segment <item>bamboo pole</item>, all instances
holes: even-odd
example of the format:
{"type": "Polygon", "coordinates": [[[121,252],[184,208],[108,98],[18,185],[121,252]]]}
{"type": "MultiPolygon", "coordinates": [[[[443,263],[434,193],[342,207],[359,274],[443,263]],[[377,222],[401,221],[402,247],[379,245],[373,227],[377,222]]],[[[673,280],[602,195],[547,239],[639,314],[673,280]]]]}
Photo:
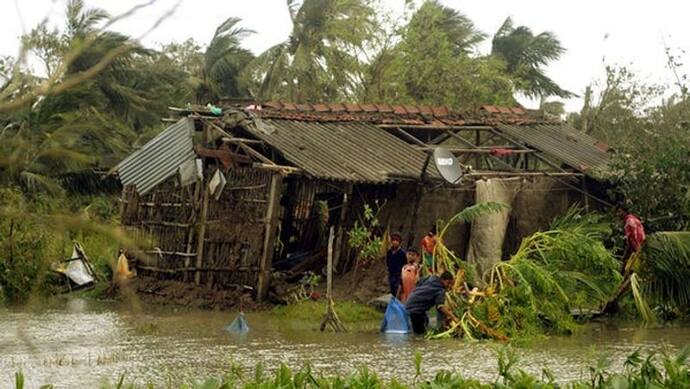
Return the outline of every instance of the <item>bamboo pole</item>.
{"type": "Polygon", "coordinates": [[[340,214],[340,218],[337,233],[336,240],[336,244],[334,254],[334,268],[338,269],[341,259],[342,249],[344,242],[344,229],[345,219],[349,211],[350,197],[354,186],[350,183],[346,187],[345,191],[343,194],[343,200],[340,214]]]}
{"type": "Polygon", "coordinates": [[[339,318],[335,310],[332,295],[333,258],[334,227],[331,225],[329,232],[327,266],[327,294],[328,306],[327,311],[321,321],[320,328],[322,332],[329,326],[336,332],[346,332],[347,330],[339,318]]]}
{"type": "MultiPolygon", "coordinates": [[[[206,225],[208,209],[209,196],[209,192],[205,185],[204,185],[202,181],[200,190],[203,192],[203,196],[201,212],[199,220],[199,223],[197,239],[197,245],[196,268],[199,269],[202,267],[204,253],[205,239],[206,225]]],[[[199,286],[200,282],[201,273],[198,269],[195,274],[195,284],[199,286]]]]}
{"type": "Polygon", "coordinates": [[[331,226],[329,232],[328,246],[327,253],[327,297],[329,301],[332,300],[332,284],[333,262],[333,254],[334,228],[335,227],[331,226]]]}
{"type": "Polygon", "coordinates": [[[281,174],[273,174],[271,178],[270,188],[267,208],[265,217],[266,221],[264,233],[264,240],[262,254],[260,261],[258,278],[257,283],[257,301],[262,302],[267,294],[271,267],[272,263],[275,239],[278,209],[279,205],[282,180],[281,174]]]}

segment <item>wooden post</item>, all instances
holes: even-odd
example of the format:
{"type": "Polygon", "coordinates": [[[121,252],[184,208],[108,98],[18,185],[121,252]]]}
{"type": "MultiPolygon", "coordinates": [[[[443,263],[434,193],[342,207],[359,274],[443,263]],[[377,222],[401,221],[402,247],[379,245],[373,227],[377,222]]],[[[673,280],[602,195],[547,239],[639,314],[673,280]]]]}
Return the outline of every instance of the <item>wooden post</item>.
{"type": "Polygon", "coordinates": [[[349,211],[350,199],[352,193],[353,187],[352,183],[347,183],[345,191],[343,194],[343,200],[341,208],[340,217],[337,233],[335,246],[334,259],[334,268],[338,269],[340,263],[342,250],[344,243],[344,224],[346,216],[349,211]]]}
{"type": "Polygon", "coordinates": [[[265,221],[265,225],[263,249],[259,267],[259,273],[257,283],[257,301],[262,302],[268,291],[268,285],[270,277],[274,248],[278,211],[282,181],[282,175],[275,173],[271,178],[265,221]]]}
{"type": "MultiPolygon", "coordinates": [[[[201,184],[197,182],[195,185],[193,194],[191,195],[191,199],[190,203],[192,204],[191,211],[192,212],[191,221],[192,222],[197,218],[198,200],[201,184]]],[[[190,226],[188,229],[187,241],[186,250],[185,254],[191,254],[193,240],[194,234],[194,228],[190,226]]],[[[186,256],[184,260],[184,267],[187,268],[191,266],[191,257],[186,256]]],[[[188,281],[190,275],[187,271],[183,275],[183,281],[186,282],[188,281]]]]}
{"type": "Polygon", "coordinates": [[[327,298],[330,302],[332,299],[332,284],[333,262],[333,254],[334,232],[334,228],[335,227],[331,226],[329,232],[328,246],[327,257],[327,298]]]}
{"type": "Polygon", "coordinates": [[[209,191],[203,180],[200,184],[203,197],[200,218],[199,216],[198,227],[197,244],[196,263],[195,284],[199,286],[200,282],[201,273],[199,269],[201,269],[203,262],[207,218],[209,197],[209,191]]]}

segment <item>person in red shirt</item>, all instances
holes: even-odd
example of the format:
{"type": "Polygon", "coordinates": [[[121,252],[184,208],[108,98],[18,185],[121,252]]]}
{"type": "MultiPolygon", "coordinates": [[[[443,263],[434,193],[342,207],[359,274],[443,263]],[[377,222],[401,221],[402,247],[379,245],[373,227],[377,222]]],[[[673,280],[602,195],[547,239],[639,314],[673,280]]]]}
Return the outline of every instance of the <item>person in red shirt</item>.
{"type": "Polygon", "coordinates": [[[406,302],[410,294],[414,289],[418,280],[420,272],[420,259],[419,250],[416,248],[410,248],[406,253],[407,262],[403,267],[401,273],[401,284],[396,297],[403,303],[406,302]]]}
{"type": "Polygon", "coordinates": [[[624,231],[626,242],[626,247],[623,258],[624,262],[633,254],[639,251],[646,238],[644,227],[639,217],[629,212],[626,208],[621,206],[617,210],[617,214],[624,222],[624,231]]]}
{"type": "Polygon", "coordinates": [[[425,268],[429,273],[433,273],[434,257],[434,250],[437,242],[436,239],[436,227],[432,225],[432,227],[426,236],[422,239],[421,243],[422,251],[424,262],[423,264],[425,268]]]}

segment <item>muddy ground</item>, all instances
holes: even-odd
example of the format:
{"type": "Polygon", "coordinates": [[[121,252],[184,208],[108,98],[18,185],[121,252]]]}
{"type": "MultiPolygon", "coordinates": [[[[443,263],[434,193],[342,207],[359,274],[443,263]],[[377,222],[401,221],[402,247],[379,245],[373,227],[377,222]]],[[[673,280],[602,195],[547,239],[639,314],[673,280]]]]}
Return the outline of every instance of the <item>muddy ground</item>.
{"type": "MultiPolygon", "coordinates": [[[[274,280],[266,304],[257,304],[254,299],[253,291],[238,289],[219,289],[203,285],[199,286],[189,283],[138,276],[119,285],[113,284],[108,293],[113,297],[118,296],[124,299],[137,298],[146,303],[181,306],[195,308],[217,310],[241,310],[248,311],[264,309],[277,305],[286,304],[282,295],[296,284],[287,283],[283,280],[274,280]]],[[[335,275],[333,287],[334,300],[339,301],[349,301],[362,304],[366,304],[373,299],[386,293],[388,289],[386,268],[384,260],[376,260],[362,265],[345,274],[335,275]]],[[[311,296],[313,300],[325,299],[326,293],[326,277],[322,277],[320,284],[315,288],[316,292],[311,296]]],[[[294,275],[291,279],[298,280],[302,275],[294,275]]]]}

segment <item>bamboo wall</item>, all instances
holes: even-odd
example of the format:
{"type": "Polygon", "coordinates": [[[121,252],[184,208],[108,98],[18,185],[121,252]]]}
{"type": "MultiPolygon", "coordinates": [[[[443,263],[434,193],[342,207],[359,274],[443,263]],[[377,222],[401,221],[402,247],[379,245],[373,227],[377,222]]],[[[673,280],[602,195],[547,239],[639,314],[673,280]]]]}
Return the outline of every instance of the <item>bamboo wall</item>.
{"type": "Polygon", "coordinates": [[[280,185],[276,185],[273,172],[248,168],[232,169],[226,174],[227,184],[218,201],[206,191],[206,185],[197,184],[181,188],[174,176],[139,199],[136,192],[131,186],[123,190],[122,224],[132,233],[139,246],[145,249],[136,255],[140,274],[162,278],[211,285],[221,288],[244,285],[256,288],[259,283],[262,260],[268,258],[269,270],[271,256],[263,256],[265,250],[273,251],[272,239],[266,239],[266,234],[274,231],[266,225],[272,223],[275,230],[275,220],[270,220],[271,186],[280,190],[280,185]]]}

